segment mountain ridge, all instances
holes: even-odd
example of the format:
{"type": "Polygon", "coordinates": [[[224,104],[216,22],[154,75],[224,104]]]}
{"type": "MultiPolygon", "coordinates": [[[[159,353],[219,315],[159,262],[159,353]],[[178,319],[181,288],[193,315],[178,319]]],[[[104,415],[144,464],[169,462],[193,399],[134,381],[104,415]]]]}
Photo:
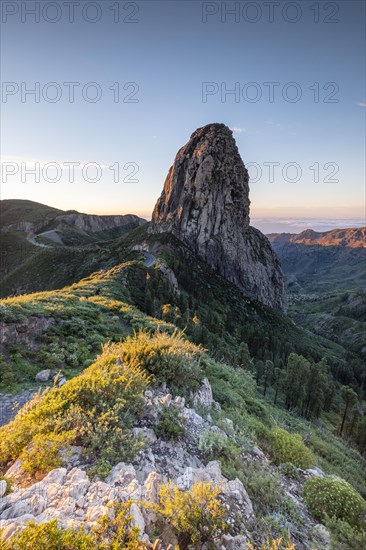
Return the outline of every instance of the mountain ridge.
{"type": "Polygon", "coordinates": [[[312,229],[307,229],[298,234],[296,233],[274,233],[266,234],[271,243],[286,244],[286,243],[328,246],[339,246],[353,248],[366,248],[366,227],[357,227],[353,228],[340,229],[338,228],[323,232],[316,231],[312,229]]]}
{"type": "Polygon", "coordinates": [[[147,221],[133,214],[121,215],[102,215],[81,213],[73,210],[69,211],[64,211],[35,202],[12,199],[8,199],[0,201],[1,220],[0,229],[1,233],[7,233],[15,231],[23,231],[34,234],[47,229],[51,226],[56,231],[61,230],[66,226],[82,231],[93,233],[113,229],[131,224],[141,225],[147,221]],[[14,223],[14,219],[19,218],[14,223]]]}

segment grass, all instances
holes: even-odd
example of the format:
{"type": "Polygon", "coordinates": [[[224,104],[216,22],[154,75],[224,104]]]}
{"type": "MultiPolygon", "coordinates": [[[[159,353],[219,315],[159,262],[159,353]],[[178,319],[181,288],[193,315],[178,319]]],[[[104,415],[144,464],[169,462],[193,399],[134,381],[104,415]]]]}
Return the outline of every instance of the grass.
{"type": "Polygon", "coordinates": [[[328,474],[337,475],[350,483],[366,498],[366,460],[361,454],[346,441],[336,435],[326,426],[322,420],[307,421],[300,417],[292,415],[287,411],[281,407],[268,404],[268,412],[276,425],[285,427],[292,432],[301,434],[310,450],[314,453],[316,460],[316,465],[328,474]]]}
{"type": "Polygon", "coordinates": [[[112,465],[121,460],[129,461],[141,446],[140,442],[132,437],[130,430],[135,418],[143,403],[143,393],[149,382],[148,374],[141,367],[127,363],[122,364],[117,359],[123,348],[123,343],[118,347],[111,345],[104,347],[103,352],[94,364],[59,388],[53,387],[42,395],[38,394],[19,412],[13,421],[0,429],[0,467],[5,468],[8,462],[20,458],[26,471],[32,474],[37,472],[46,473],[61,464],[59,452],[63,448],[68,448],[70,444],[82,444],[86,456],[99,462],[107,461],[112,465]]]}
{"type": "Polygon", "coordinates": [[[76,284],[59,291],[50,291],[9,298],[0,301],[0,321],[9,325],[22,326],[28,335],[27,341],[12,342],[10,338],[2,347],[2,359],[0,363],[0,391],[15,391],[30,384],[38,371],[47,368],[57,370],[61,369],[70,378],[92,363],[106,341],[119,341],[133,330],[144,328],[151,331],[159,328],[173,332],[176,328],[170,324],[145,315],[135,307],[124,301],[130,297],[124,282],[128,263],[106,272],[98,272],[76,284]],[[52,320],[52,324],[46,330],[33,334],[25,327],[35,318],[52,320]]]}
{"type": "MultiPolygon", "coordinates": [[[[80,371],[91,362],[100,351],[102,344],[108,339],[117,341],[126,336],[129,331],[144,328],[150,331],[158,329],[173,333],[176,327],[172,324],[146,315],[125,301],[131,299],[125,283],[130,271],[136,273],[135,263],[128,263],[105,272],[98,272],[87,278],[60,291],[45,292],[11,298],[1,301],[1,319],[7,322],[23,322],[30,317],[38,316],[55,318],[55,324],[40,336],[40,353],[27,353],[24,348],[7,350],[7,364],[15,375],[14,384],[27,383],[34,379],[35,372],[48,367],[61,368],[70,376],[80,371]],[[78,356],[73,357],[78,349],[78,356]]],[[[288,425],[307,439],[311,431],[309,446],[316,455],[318,465],[330,473],[341,474],[359,490],[366,495],[366,484],[361,471],[364,464],[359,454],[320,423],[310,423],[286,413],[282,407],[274,407],[258,398],[253,379],[247,370],[224,366],[205,356],[203,363],[204,372],[210,379],[216,399],[221,402],[226,411],[248,436],[254,435],[261,444],[268,440],[268,427],[274,425],[271,418],[275,418],[278,425],[288,425]]],[[[9,380],[5,380],[5,388],[9,388],[9,380]]]]}
{"type": "Polygon", "coordinates": [[[11,200],[3,200],[0,202],[1,218],[1,226],[3,227],[11,224],[15,224],[21,222],[44,222],[48,218],[52,218],[60,214],[64,213],[63,211],[34,201],[9,199],[11,200]]]}

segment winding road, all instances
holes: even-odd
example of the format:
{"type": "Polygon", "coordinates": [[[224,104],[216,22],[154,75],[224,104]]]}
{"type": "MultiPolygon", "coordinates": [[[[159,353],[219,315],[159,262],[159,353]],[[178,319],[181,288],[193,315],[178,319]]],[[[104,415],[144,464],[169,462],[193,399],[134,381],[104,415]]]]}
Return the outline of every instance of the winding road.
{"type": "Polygon", "coordinates": [[[145,260],[144,265],[147,267],[151,267],[155,264],[156,260],[156,257],[151,254],[146,252],[142,252],[142,253],[145,257],[145,260]]]}

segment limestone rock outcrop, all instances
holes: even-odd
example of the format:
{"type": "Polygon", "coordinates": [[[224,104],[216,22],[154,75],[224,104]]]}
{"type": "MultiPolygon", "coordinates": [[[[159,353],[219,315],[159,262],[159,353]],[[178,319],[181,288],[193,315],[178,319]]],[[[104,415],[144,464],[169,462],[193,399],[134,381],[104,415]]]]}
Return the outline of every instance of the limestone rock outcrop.
{"type": "Polygon", "coordinates": [[[186,145],[179,150],[166,179],[162,193],[155,206],[149,231],[153,233],[171,232],[202,258],[222,276],[242,290],[245,295],[276,309],[286,310],[286,298],[284,281],[279,261],[266,237],[258,230],[250,226],[249,207],[249,176],[240,155],[231,131],[226,125],[214,123],[198,129],[194,132],[186,145]]]}
{"type": "MultiPolygon", "coordinates": [[[[3,541],[10,542],[13,537],[25,528],[30,521],[40,524],[56,520],[59,527],[89,532],[98,526],[98,521],[104,516],[114,517],[117,503],[129,504],[130,525],[138,528],[140,540],[146,541],[146,550],[172,550],[176,543],[174,531],[167,525],[162,529],[161,519],[156,509],[161,484],[171,482],[183,491],[190,491],[195,483],[209,483],[219,489],[220,501],[225,509],[228,532],[215,542],[215,550],[245,550],[253,528],[257,534],[258,519],[255,515],[255,508],[243,482],[235,476],[235,469],[229,479],[223,474],[219,460],[209,460],[201,445],[210,431],[220,435],[221,440],[230,441],[236,445],[244,464],[257,470],[258,466],[265,463],[263,471],[267,477],[271,471],[277,476],[280,471],[274,465],[270,465],[262,451],[256,447],[249,451],[240,429],[221,412],[218,418],[221,428],[214,423],[211,412],[218,411],[218,404],[212,397],[212,389],[208,380],[204,379],[201,388],[190,397],[200,409],[200,414],[194,409],[186,407],[184,397],[175,394],[165,383],[145,390],[143,412],[132,434],[143,439],[145,444],[130,463],[119,462],[115,464],[103,482],[89,472],[91,463],[84,453],[82,447],[73,447],[61,457],[63,466],[50,471],[40,482],[23,471],[21,459],[17,459],[5,473],[5,478],[13,482],[8,486],[5,480],[0,481],[0,548],[3,541]],[[185,431],[178,440],[156,434],[162,415],[167,409],[184,421],[185,431]],[[156,539],[158,531],[161,539],[156,539]]],[[[304,482],[314,475],[325,475],[320,469],[315,467],[305,471],[297,468],[297,477],[278,476],[282,489],[296,510],[300,521],[315,537],[311,540],[299,539],[297,526],[294,538],[297,548],[304,550],[315,548],[329,549],[329,532],[310,516],[302,497],[304,482]]],[[[208,546],[204,545],[199,550],[206,550],[208,546]]]]}

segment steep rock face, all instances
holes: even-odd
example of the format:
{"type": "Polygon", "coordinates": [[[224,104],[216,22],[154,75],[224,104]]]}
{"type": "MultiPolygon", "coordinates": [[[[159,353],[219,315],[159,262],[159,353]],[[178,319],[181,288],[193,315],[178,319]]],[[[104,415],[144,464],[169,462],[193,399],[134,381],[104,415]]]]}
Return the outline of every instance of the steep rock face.
{"type": "Polygon", "coordinates": [[[0,352],[4,351],[3,346],[10,343],[19,344],[26,344],[29,349],[38,349],[39,345],[35,340],[52,325],[56,322],[53,318],[37,317],[29,317],[26,321],[22,322],[14,323],[0,322],[0,352]]]}
{"type": "Polygon", "coordinates": [[[57,221],[87,232],[95,232],[108,230],[132,224],[141,225],[147,222],[135,215],[92,215],[76,213],[66,214],[57,217],[57,221]]]}
{"type": "Polygon", "coordinates": [[[222,124],[210,124],[195,131],[186,145],[179,150],[166,179],[162,193],[155,206],[149,231],[155,233],[170,232],[185,243],[221,275],[239,287],[245,295],[276,309],[286,310],[286,299],[284,281],[278,258],[273,251],[267,238],[256,229],[249,226],[249,175],[240,156],[230,129],[222,124]]]}

